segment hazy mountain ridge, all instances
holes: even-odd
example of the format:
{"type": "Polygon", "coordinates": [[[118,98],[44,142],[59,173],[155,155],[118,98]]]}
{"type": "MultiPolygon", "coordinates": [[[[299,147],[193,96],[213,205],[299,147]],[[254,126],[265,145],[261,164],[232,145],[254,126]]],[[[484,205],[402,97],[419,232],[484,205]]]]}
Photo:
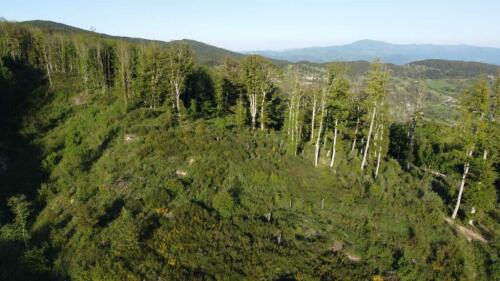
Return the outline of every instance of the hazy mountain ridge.
{"type": "Polygon", "coordinates": [[[361,40],[350,44],[333,46],[319,47],[314,47],[295,49],[289,49],[278,51],[250,51],[249,53],[262,55],[270,58],[277,59],[286,60],[294,62],[305,60],[319,63],[338,60],[366,60],[370,61],[376,58],[380,58],[385,63],[404,64],[418,60],[437,59],[469,61],[481,62],[500,65],[500,49],[488,47],[479,47],[467,45],[445,45],[423,44],[393,44],[380,41],[370,40],[361,40]]]}
{"type": "MultiPolygon", "coordinates": [[[[408,63],[414,65],[422,65],[432,68],[436,68],[442,71],[444,66],[448,67],[459,68],[455,73],[464,73],[464,68],[477,70],[474,75],[481,73],[486,74],[495,74],[495,72],[500,70],[500,49],[490,48],[498,52],[497,61],[492,63],[497,65],[477,62],[470,62],[465,59],[436,59],[416,58],[412,60],[406,59],[404,63],[396,61],[403,59],[403,55],[379,56],[372,54],[367,54],[367,52],[373,52],[387,48],[384,52],[388,53],[396,49],[398,45],[372,40],[362,40],[348,45],[329,47],[314,47],[302,49],[288,49],[281,51],[260,51],[250,52],[243,54],[194,40],[187,39],[168,41],[154,40],[142,38],[111,35],[92,31],[56,22],[41,20],[33,20],[20,22],[19,24],[31,26],[54,32],[93,35],[105,38],[114,38],[136,43],[142,42],[147,43],[154,42],[160,44],[184,43],[190,46],[197,56],[200,63],[209,64],[216,64],[227,58],[238,60],[251,53],[259,54],[272,59],[274,64],[281,65],[285,65],[289,63],[308,64],[322,64],[337,60],[341,60],[351,64],[355,64],[357,69],[360,63],[369,62],[378,56],[385,63],[400,65],[408,63]],[[335,48],[344,49],[349,51],[349,55],[344,58],[327,58],[333,54],[329,48],[335,48]],[[302,50],[306,50],[310,54],[298,56],[293,54],[302,50]]],[[[413,46],[427,46],[428,48],[432,46],[445,47],[437,45],[410,45],[413,46]]],[[[469,48],[477,48],[472,46],[460,45],[458,46],[469,48]]],[[[369,64],[365,64],[363,68],[367,68],[369,64]]],[[[450,48],[454,46],[445,46],[450,48]]],[[[391,68],[397,67],[393,65],[391,68]]]]}
{"type": "Polygon", "coordinates": [[[197,41],[188,39],[176,40],[168,41],[154,40],[141,38],[120,36],[110,35],[87,30],[60,23],[42,20],[33,20],[31,21],[24,21],[19,24],[31,26],[50,31],[51,32],[57,32],[75,34],[79,34],[95,35],[104,38],[110,38],[119,39],[135,43],[156,43],[162,45],[166,45],[174,43],[184,43],[190,46],[196,54],[200,63],[209,64],[220,62],[225,58],[238,59],[242,58],[245,55],[197,41]]]}

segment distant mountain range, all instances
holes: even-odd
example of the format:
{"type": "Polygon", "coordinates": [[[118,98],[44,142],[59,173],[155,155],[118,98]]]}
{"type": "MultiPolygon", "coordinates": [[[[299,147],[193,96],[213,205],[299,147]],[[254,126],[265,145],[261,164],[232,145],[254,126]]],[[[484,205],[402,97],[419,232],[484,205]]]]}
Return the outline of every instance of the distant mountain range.
{"type": "Polygon", "coordinates": [[[481,62],[500,65],[500,48],[480,47],[465,45],[444,45],[422,44],[393,44],[380,41],[370,40],[361,40],[350,44],[324,47],[313,47],[297,49],[289,49],[278,51],[252,51],[247,53],[257,54],[274,59],[285,60],[293,62],[306,61],[321,63],[339,60],[342,61],[350,61],[363,60],[370,61],[376,58],[380,58],[383,62],[402,65],[414,61],[432,59],[439,59],[481,62]]]}
{"type": "Polygon", "coordinates": [[[152,40],[140,38],[117,36],[100,33],[79,28],[56,22],[40,20],[32,20],[17,23],[22,25],[34,27],[51,32],[82,34],[107,38],[119,39],[132,42],[154,42],[161,45],[166,45],[179,42],[189,45],[195,53],[200,63],[210,65],[219,63],[226,58],[239,60],[251,53],[259,54],[269,58],[276,64],[282,66],[292,62],[324,63],[339,60],[349,62],[356,70],[360,65],[364,69],[368,67],[367,63],[375,58],[381,58],[383,62],[401,65],[409,63],[417,65],[424,65],[429,69],[433,69],[444,75],[468,75],[481,73],[488,74],[493,74],[500,70],[500,49],[468,46],[464,45],[451,46],[433,45],[399,45],[370,40],[363,40],[347,45],[327,47],[315,47],[300,49],[292,49],[280,51],[260,51],[240,53],[221,48],[197,41],[188,39],[169,41],[152,40]],[[489,65],[479,62],[491,63],[489,65]]]}

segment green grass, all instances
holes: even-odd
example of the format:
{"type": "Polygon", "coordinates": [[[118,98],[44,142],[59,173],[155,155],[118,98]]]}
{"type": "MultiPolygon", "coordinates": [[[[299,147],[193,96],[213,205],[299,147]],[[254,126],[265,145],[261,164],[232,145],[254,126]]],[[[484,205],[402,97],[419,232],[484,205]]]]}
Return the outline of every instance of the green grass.
{"type": "Polygon", "coordinates": [[[466,243],[443,220],[450,210],[432,190],[430,178],[418,179],[400,170],[399,165],[391,160],[383,162],[381,176],[373,181],[371,171],[360,173],[358,156],[341,153],[335,173],[325,165],[318,168],[312,166],[312,147],[307,146],[304,155],[292,158],[280,144],[282,137],[278,134],[257,134],[231,129],[231,123],[223,131],[216,126],[217,120],[200,121],[173,127],[164,121],[165,113],[140,108],[125,115],[115,104],[103,106],[102,98],[94,97],[86,106],[74,106],[65,92],[58,92],[55,98],[60,109],[54,110],[55,104],[48,105],[45,118],[58,124],[46,133],[40,143],[46,150],[57,154],[44,190],[47,205],[37,218],[33,231],[49,238],[55,272],[75,280],[114,280],[155,279],[160,276],[167,279],[262,280],[288,279],[301,280],[367,280],[376,275],[405,280],[430,280],[460,277],[470,280],[475,274],[487,278],[487,273],[477,268],[483,254],[477,252],[475,244],[466,243]],[[343,243],[343,250],[336,252],[331,250],[336,241],[343,243]],[[124,141],[125,134],[136,134],[137,140],[130,142],[124,141]],[[347,254],[360,256],[360,262],[349,261],[347,254]],[[266,215],[270,212],[271,220],[267,221],[266,215]]]}

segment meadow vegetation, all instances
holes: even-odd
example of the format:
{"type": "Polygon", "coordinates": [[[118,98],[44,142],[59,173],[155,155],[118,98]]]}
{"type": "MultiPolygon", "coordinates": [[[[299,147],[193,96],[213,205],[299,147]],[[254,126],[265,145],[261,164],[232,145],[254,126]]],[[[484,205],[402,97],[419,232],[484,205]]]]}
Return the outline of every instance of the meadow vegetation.
{"type": "Polygon", "coordinates": [[[165,45],[44,29],[4,22],[0,24],[0,279],[7,280],[498,280],[500,240],[498,200],[499,146],[498,108],[500,93],[500,77],[480,75],[472,68],[449,72],[478,76],[455,84],[457,77],[435,78],[402,76],[378,61],[372,62],[368,71],[353,75],[348,64],[336,63],[314,67],[298,64],[277,65],[259,55],[201,63],[197,52],[184,43],[165,45]],[[453,114],[442,112],[449,104],[429,109],[434,94],[437,99],[453,92],[453,114]],[[404,114],[398,115],[393,105],[399,88],[412,93],[405,101],[404,114]]]}

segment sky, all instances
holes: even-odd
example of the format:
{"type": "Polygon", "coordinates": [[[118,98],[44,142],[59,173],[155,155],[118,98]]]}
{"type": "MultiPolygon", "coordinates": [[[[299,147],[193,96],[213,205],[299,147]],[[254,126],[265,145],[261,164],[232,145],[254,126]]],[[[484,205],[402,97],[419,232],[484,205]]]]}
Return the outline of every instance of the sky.
{"type": "Polygon", "coordinates": [[[378,40],[395,43],[463,44],[494,47],[500,47],[500,0],[422,0],[416,1],[398,0],[304,0],[300,1],[288,0],[188,0],[179,1],[165,0],[118,1],[92,0],[81,1],[55,0],[0,0],[0,16],[12,21],[20,21],[38,19],[54,21],[86,29],[95,28],[97,32],[114,35],[138,37],[167,41],[177,39],[192,39],[236,51],[269,50],[345,44],[364,39],[378,40]]]}

